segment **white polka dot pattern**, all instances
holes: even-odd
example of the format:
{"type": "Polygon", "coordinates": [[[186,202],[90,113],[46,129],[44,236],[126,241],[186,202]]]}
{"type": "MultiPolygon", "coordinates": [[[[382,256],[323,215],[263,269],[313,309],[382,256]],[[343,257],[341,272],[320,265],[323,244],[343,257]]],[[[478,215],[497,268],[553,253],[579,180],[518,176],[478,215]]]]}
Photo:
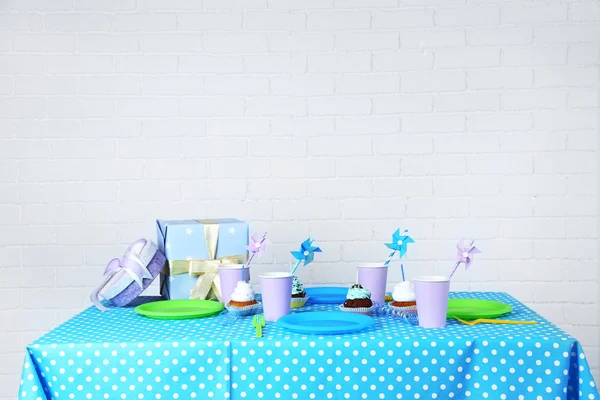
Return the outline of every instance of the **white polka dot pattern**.
{"type": "MultiPolygon", "coordinates": [[[[239,319],[226,325],[221,324],[223,317],[178,321],[151,320],[137,315],[132,308],[114,309],[105,313],[89,308],[28,346],[18,398],[39,400],[56,399],[373,399],[599,399],[598,392],[579,343],[511,297],[502,293],[452,293],[453,297],[491,299],[511,304],[514,309],[510,319],[537,320],[539,325],[479,325],[470,327],[451,321],[445,329],[425,329],[384,317],[376,317],[374,327],[355,334],[332,336],[299,335],[270,324],[265,327],[263,339],[255,338],[250,318],[239,319]]],[[[294,311],[299,312],[322,310],[336,311],[336,305],[313,305],[294,311]]],[[[139,301],[158,300],[146,298],[139,301]]]]}

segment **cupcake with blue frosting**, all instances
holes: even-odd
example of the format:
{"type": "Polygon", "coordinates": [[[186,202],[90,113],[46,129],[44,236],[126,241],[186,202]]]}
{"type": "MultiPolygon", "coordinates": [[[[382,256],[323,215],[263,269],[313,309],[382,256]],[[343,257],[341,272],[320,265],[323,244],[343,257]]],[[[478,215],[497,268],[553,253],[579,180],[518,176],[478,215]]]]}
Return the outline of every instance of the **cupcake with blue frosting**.
{"type": "Polygon", "coordinates": [[[346,312],[353,312],[363,314],[370,315],[373,308],[373,303],[371,299],[371,292],[366,288],[359,284],[354,284],[349,290],[346,297],[347,299],[344,304],[340,305],[340,310],[346,312]]]}
{"type": "Polygon", "coordinates": [[[307,297],[306,292],[303,285],[297,277],[293,276],[292,292],[291,297],[291,308],[300,308],[304,306],[309,297],[307,297]]]}

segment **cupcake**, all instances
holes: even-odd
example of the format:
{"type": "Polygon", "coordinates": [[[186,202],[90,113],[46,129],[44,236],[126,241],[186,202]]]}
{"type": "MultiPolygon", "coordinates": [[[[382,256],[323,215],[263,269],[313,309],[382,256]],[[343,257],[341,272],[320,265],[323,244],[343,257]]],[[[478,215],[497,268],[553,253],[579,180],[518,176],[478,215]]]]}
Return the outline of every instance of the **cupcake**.
{"type": "Polygon", "coordinates": [[[347,300],[340,307],[341,310],[347,312],[354,312],[364,314],[370,314],[373,307],[373,303],[371,300],[371,294],[369,290],[359,284],[354,284],[349,290],[347,294],[347,300]]]}
{"type": "Polygon", "coordinates": [[[235,307],[237,312],[238,310],[242,316],[254,314],[258,309],[259,303],[255,299],[255,293],[250,284],[239,280],[236,287],[231,295],[230,301],[227,306],[228,310],[232,311],[231,308],[235,307]]]}
{"type": "Polygon", "coordinates": [[[291,300],[291,307],[292,309],[296,308],[300,308],[304,306],[309,297],[306,296],[306,292],[303,285],[295,275],[293,278],[293,282],[291,300]]]}
{"type": "Polygon", "coordinates": [[[416,311],[416,296],[412,287],[411,283],[408,281],[404,281],[395,285],[392,293],[393,301],[390,305],[393,309],[403,311],[416,311]]]}

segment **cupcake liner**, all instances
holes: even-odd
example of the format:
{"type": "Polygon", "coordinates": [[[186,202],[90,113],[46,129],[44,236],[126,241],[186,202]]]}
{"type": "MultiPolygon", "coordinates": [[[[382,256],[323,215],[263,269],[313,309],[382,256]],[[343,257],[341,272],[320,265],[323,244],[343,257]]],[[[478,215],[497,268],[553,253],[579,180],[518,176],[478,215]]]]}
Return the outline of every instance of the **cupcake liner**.
{"type": "Polygon", "coordinates": [[[304,297],[302,298],[291,298],[291,303],[290,307],[293,309],[302,308],[305,304],[309,298],[310,297],[304,297]]]}
{"type": "Polygon", "coordinates": [[[250,316],[259,313],[261,302],[256,302],[258,303],[250,305],[244,307],[230,306],[229,303],[224,307],[230,312],[235,313],[240,316],[250,316]]]}
{"type": "Polygon", "coordinates": [[[412,306],[408,306],[404,307],[392,306],[390,303],[389,305],[390,309],[391,309],[398,312],[416,312],[417,310],[417,309],[416,305],[412,306]]]}
{"type": "Polygon", "coordinates": [[[339,306],[339,309],[344,312],[352,312],[361,314],[366,315],[371,315],[372,311],[374,308],[374,306],[368,307],[356,307],[358,308],[344,307],[343,304],[339,306]]]}

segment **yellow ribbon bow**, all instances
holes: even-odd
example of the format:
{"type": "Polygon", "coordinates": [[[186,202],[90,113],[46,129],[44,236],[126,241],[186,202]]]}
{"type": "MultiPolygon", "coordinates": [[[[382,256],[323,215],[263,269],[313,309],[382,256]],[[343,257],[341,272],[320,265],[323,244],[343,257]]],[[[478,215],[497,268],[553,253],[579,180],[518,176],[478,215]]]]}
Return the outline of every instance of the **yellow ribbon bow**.
{"type": "Polygon", "coordinates": [[[243,254],[227,256],[216,258],[216,254],[219,234],[219,225],[218,221],[210,220],[196,220],[204,225],[205,239],[210,259],[202,260],[191,259],[189,260],[169,260],[169,275],[178,275],[187,273],[191,276],[199,276],[190,293],[189,299],[206,299],[212,288],[212,291],[219,301],[222,301],[222,295],[220,289],[220,281],[218,273],[220,264],[241,264],[247,262],[247,254],[243,254]]]}

